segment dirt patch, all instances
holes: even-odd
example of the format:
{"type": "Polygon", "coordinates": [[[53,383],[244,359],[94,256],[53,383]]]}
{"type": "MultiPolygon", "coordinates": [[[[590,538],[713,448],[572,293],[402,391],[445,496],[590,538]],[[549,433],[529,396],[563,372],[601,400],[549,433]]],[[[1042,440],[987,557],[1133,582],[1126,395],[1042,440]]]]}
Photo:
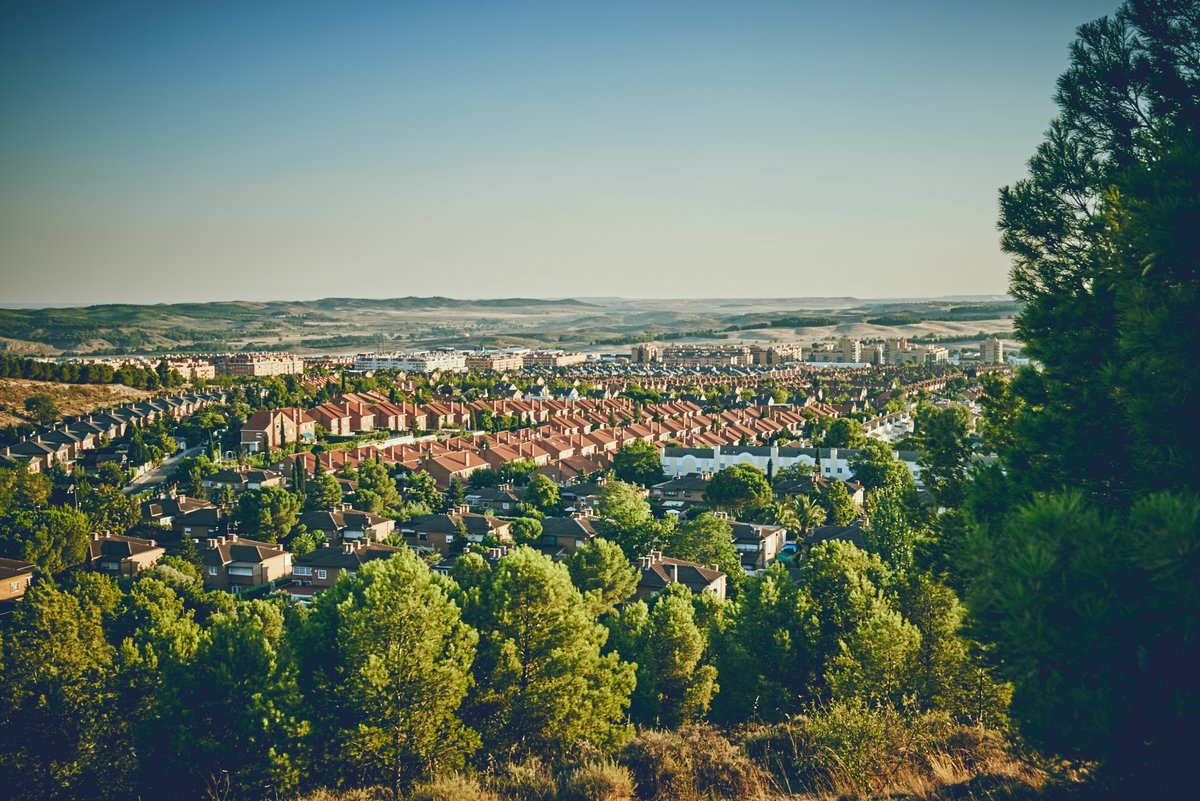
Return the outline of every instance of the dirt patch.
{"type": "Polygon", "coordinates": [[[36,395],[50,395],[63,415],[80,415],[99,409],[149,397],[155,393],[119,385],[78,385],[17,379],[0,379],[0,427],[30,422],[24,415],[26,399],[36,395]]]}

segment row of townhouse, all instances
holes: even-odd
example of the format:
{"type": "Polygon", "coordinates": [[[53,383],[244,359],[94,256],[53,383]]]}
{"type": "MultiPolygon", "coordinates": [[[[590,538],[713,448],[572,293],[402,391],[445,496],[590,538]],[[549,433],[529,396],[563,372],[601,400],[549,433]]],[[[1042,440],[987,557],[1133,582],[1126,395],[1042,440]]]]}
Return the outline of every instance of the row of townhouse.
{"type": "Polygon", "coordinates": [[[242,426],[241,446],[251,452],[277,448],[289,443],[315,441],[318,425],[336,437],[378,430],[407,430],[440,431],[448,428],[469,429],[476,428],[484,413],[515,418],[527,426],[551,426],[562,433],[576,433],[587,427],[601,427],[623,422],[631,423],[688,418],[702,411],[695,403],[677,401],[639,406],[625,398],[566,400],[477,400],[468,402],[435,400],[425,404],[393,402],[379,392],[344,393],[330,401],[309,409],[289,408],[256,411],[242,426]]]}
{"type": "MultiPolygon", "coordinates": [[[[677,443],[688,446],[712,448],[773,439],[799,425],[804,418],[794,413],[768,407],[756,407],[703,415],[693,404],[664,404],[655,413],[676,415],[627,425],[607,426],[601,409],[558,415],[535,427],[487,434],[470,434],[443,440],[393,444],[389,446],[362,445],[353,449],[333,449],[317,454],[303,452],[285,457],[273,467],[276,473],[289,476],[297,467],[312,476],[318,468],[331,473],[371,460],[429,472],[443,490],[455,480],[465,482],[477,470],[496,469],[516,461],[532,461],[538,472],[563,485],[610,466],[612,457],[620,448],[638,441],[656,444],[677,443]]],[[[287,419],[292,410],[280,410],[282,419],[287,419]]]]}
{"type": "Polygon", "coordinates": [[[225,401],[225,394],[219,390],[151,398],[127,405],[64,420],[24,438],[19,442],[0,448],[0,456],[4,462],[23,465],[33,473],[61,464],[68,468],[84,457],[86,452],[100,448],[102,443],[118,439],[133,429],[153,423],[161,418],[183,419],[204,406],[225,401]]]}

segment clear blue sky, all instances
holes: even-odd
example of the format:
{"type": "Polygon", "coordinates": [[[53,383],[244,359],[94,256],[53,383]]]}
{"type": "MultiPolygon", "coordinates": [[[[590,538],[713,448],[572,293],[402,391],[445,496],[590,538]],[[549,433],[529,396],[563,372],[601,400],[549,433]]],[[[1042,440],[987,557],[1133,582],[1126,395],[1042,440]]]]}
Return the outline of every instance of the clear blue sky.
{"type": "Polygon", "coordinates": [[[406,295],[733,297],[844,295],[871,297],[1004,292],[1008,263],[996,246],[997,189],[1018,179],[1054,112],[1052,94],[1076,26],[1115,10],[1117,0],[857,2],[454,2],[57,2],[47,0],[0,5],[0,302],[128,302],[406,295]]]}

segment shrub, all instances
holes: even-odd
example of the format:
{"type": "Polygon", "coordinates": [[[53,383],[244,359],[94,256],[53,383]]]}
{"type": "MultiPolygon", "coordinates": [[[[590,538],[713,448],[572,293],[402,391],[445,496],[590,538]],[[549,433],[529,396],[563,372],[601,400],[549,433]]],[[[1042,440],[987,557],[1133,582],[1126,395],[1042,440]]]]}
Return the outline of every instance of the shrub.
{"type": "Polygon", "coordinates": [[[752,799],[764,795],[765,785],[762,774],[742,750],[730,742],[713,727],[701,724],[682,727],[676,731],[643,731],[622,750],[620,760],[631,772],[640,798],[658,801],[698,799],[752,799]]]}
{"type": "Polygon", "coordinates": [[[459,775],[454,775],[437,779],[417,787],[410,796],[410,801],[499,801],[499,797],[490,791],[484,788],[474,779],[459,775]]]}
{"type": "Polygon", "coordinates": [[[634,784],[628,770],[622,766],[609,761],[587,763],[568,772],[564,777],[558,801],[632,801],[634,797],[634,784]]]}
{"type": "Polygon", "coordinates": [[[295,801],[383,801],[391,799],[391,792],[384,788],[377,787],[373,788],[358,788],[346,790],[335,790],[327,788],[319,788],[300,797],[295,801]]]}
{"type": "Polygon", "coordinates": [[[907,717],[892,707],[871,707],[858,700],[845,700],[815,709],[793,720],[754,731],[745,738],[748,755],[767,768],[788,791],[857,797],[887,795],[899,792],[911,795],[937,794],[938,789],[965,782],[997,788],[1040,787],[1045,776],[1012,753],[1001,734],[976,727],[957,726],[948,715],[931,713],[907,717]]]}
{"type": "Polygon", "coordinates": [[[548,766],[539,757],[531,757],[521,762],[510,762],[502,764],[495,768],[488,785],[494,791],[504,799],[516,801],[555,801],[557,794],[557,787],[553,774],[548,766]]]}

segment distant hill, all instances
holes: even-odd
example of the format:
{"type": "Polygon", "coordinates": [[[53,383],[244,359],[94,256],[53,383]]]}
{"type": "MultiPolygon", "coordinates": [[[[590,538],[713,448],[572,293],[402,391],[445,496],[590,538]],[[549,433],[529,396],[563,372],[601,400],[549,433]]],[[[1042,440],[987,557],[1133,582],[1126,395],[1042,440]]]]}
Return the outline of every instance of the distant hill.
{"type": "Polygon", "coordinates": [[[488,313],[538,314],[558,310],[575,314],[594,307],[574,299],[507,298],[474,300],[443,297],[405,297],[388,299],[330,298],[308,301],[241,301],[142,305],[122,304],[43,308],[0,308],[0,344],[13,351],[44,351],[46,346],[60,353],[126,354],[142,352],[224,350],[246,348],[296,347],[303,340],[308,348],[328,337],[336,347],[364,347],[379,337],[394,338],[408,325],[401,317],[417,313],[483,314],[488,313]]]}
{"type": "Polygon", "coordinates": [[[1020,305],[1004,297],[913,299],[803,298],[641,299],[609,297],[581,299],[408,297],[384,299],[333,297],[304,301],[237,301],[141,305],[117,304],[37,308],[0,308],[0,351],[44,355],[121,355],[252,350],[286,350],[303,353],[348,353],[447,346],[465,348],[514,346],[580,348],[617,347],[640,341],[752,339],[758,341],[811,340],[842,334],[865,337],[938,335],[973,336],[980,331],[1007,332],[1020,305]]]}

